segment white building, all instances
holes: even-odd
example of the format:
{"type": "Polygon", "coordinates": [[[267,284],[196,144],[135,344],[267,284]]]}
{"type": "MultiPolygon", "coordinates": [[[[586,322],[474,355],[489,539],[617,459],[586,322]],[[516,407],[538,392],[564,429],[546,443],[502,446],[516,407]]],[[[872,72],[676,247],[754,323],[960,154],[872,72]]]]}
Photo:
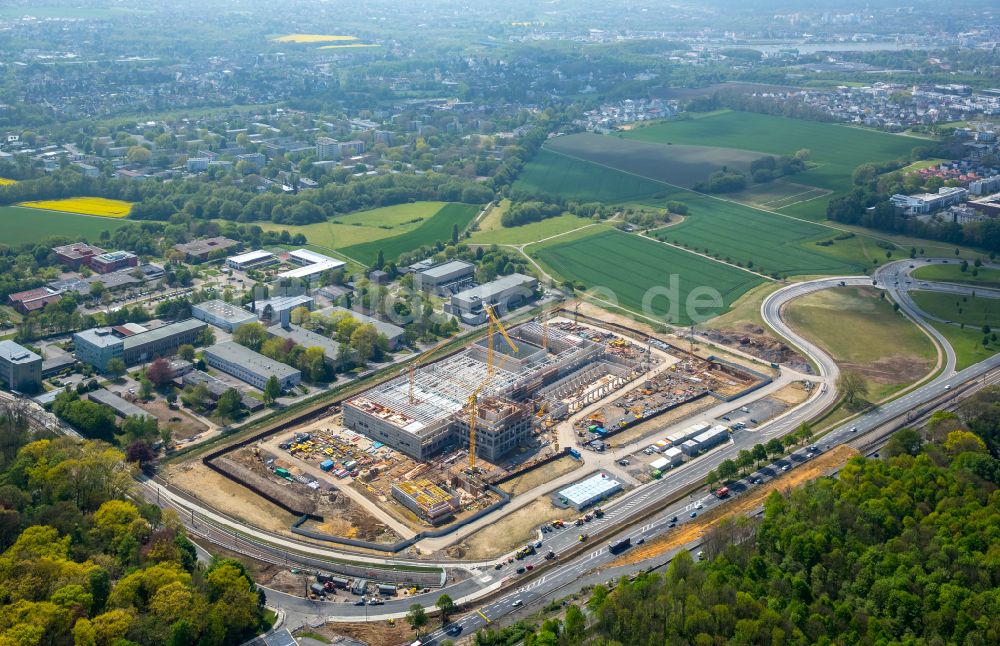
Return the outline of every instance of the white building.
{"type": "Polygon", "coordinates": [[[908,214],[930,213],[958,204],[967,197],[969,191],[960,187],[941,187],[937,193],[930,193],[913,195],[895,194],[890,199],[891,203],[908,214]]]}
{"type": "Polygon", "coordinates": [[[228,267],[242,271],[250,268],[272,264],[278,262],[277,257],[273,253],[263,250],[256,250],[227,258],[226,263],[228,267]]]}

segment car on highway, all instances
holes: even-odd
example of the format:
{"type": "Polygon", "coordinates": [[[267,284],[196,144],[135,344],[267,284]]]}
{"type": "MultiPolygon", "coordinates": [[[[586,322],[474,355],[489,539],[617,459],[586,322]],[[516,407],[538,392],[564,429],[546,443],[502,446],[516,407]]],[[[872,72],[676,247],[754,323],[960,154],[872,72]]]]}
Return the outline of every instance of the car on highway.
{"type": "Polygon", "coordinates": [[[674,523],[678,522],[678,516],[674,515],[670,520],[674,523]]]}
{"type": "Polygon", "coordinates": [[[515,607],[519,607],[523,605],[523,601],[520,599],[515,599],[512,604],[515,607]]]}
{"type": "Polygon", "coordinates": [[[356,601],[354,603],[355,606],[364,606],[366,602],[365,601],[363,598],[361,599],[359,599],[356,601]]]}
{"type": "Polygon", "coordinates": [[[851,433],[855,433],[858,431],[858,427],[854,426],[855,427],[851,427],[850,431],[851,433]]]}
{"type": "Polygon", "coordinates": [[[589,537],[589,535],[587,534],[580,534],[578,537],[578,542],[582,542],[586,541],[589,537]]]}
{"type": "Polygon", "coordinates": [[[619,466],[629,466],[630,462],[627,458],[623,458],[618,461],[619,466]]]}
{"type": "Polygon", "coordinates": [[[786,471],[789,470],[789,466],[791,465],[786,464],[784,465],[782,465],[781,469],[782,471],[786,471]]]}
{"type": "Polygon", "coordinates": [[[692,511],[690,514],[690,517],[693,518],[697,516],[697,512],[696,511],[692,511]]]}
{"type": "Polygon", "coordinates": [[[946,384],[944,388],[945,390],[949,390],[951,389],[951,385],[950,384],[946,384]]]}
{"type": "Polygon", "coordinates": [[[704,505],[700,502],[696,504],[696,509],[702,509],[704,505]]]}
{"type": "Polygon", "coordinates": [[[758,477],[759,478],[754,478],[752,482],[756,485],[762,484],[762,479],[758,477]]]}
{"type": "Polygon", "coordinates": [[[516,571],[517,574],[522,574],[526,571],[524,567],[522,566],[523,567],[518,567],[516,571]]]}
{"type": "Polygon", "coordinates": [[[454,624],[446,629],[447,634],[454,636],[461,634],[463,627],[457,624],[454,624]]]}
{"type": "Polygon", "coordinates": [[[534,565],[533,564],[529,564],[525,566],[526,571],[530,571],[534,569],[534,565]]]}

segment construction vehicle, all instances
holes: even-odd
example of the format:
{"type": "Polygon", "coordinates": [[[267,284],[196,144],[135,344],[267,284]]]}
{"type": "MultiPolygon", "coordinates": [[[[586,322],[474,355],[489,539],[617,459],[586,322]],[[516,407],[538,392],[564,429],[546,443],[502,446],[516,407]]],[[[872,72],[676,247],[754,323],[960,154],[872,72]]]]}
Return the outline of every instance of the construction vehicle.
{"type": "Polygon", "coordinates": [[[578,540],[580,542],[584,542],[589,539],[589,535],[585,533],[579,535],[578,540]]]}

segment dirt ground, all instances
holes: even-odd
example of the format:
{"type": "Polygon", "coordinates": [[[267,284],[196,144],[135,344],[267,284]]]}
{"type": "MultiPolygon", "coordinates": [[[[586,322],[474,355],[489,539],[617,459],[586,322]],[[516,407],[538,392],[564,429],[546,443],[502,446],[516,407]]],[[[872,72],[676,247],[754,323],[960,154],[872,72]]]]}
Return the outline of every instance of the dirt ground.
{"type": "Polygon", "coordinates": [[[535,538],[537,533],[537,528],[544,523],[557,519],[573,517],[574,512],[556,507],[547,496],[543,496],[498,521],[480,530],[459,544],[448,549],[449,555],[457,558],[484,559],[503,555],[535,538]]]}
{"type": "Polygon", "coordinates": [[[793,382],[770,394],[769,397],[791,406],[797,405],[805,401],[809,395],[809,391],[803,386],[801,382],[793,382]]]}
{"type": "Polygon", "coordinates": [[[723,345],[737,348],[747,353],[766,361],[785,364],[800,370],[809,365],[808,361],[789,346],[762,327],[751,323],[745,323],[735,328],[709,329],[704,330],[705,335],[713,341],[723,345]]]}
{"type": "MultiPolygon", "coordinates": [[[[295,632],[297,637],[303,634],[313,633],[321,635],[332,642],[337,643],[337,637],[345,637],[372,646],[397,646],[401,644],[411,644],[415,639],[415,633],[405,620],[399,620],[392,623],[386,622],[329,623],[317,628],[305,628],[295,632]]],[[[425,633],[435,628],[439,622],[431,617],[428,626],[423,629],[425,633]]]]}
{"type": "Polygon", "coordinates": [[[186,439],[208,430],[208,426],[181,410],[170,410],[165,400],[158,399],[151,402],[142,404],[142,408],[156,416],[159,422],[160,428],[168,427],[172,429],[174,439],[186,439]]]}
{"type": "Polygon", "coordinates": [[[207,468],[197,459],[182,464],[169,466],[164,474],[164,478],[173,485],[221,512],[243,520],[262,529],[278,532],[287,532],[288,527],[297,519],[292,515],[237,484],[207,468]]]}
{"type": "Polygon", "coordinates": [[[521,494],[583,466],[581,462],[567,456],[535,469],[526,474],[512,479],[502,484],[500,488],[515,496],[521,494]]]}
{"type": "Polygon", "coordinates": [[[882,384],[906,384],[915,382],[924,377],[933,368],[934,362],[924,360],[911,356],[905,356],[895,355],[867,363],[860,363],[840,362],[841,367],[846,370],[854,370],[859,372],[871,381],[882,384]]]}
{"type": "Polygon", "coordinates": [[[838,467],[857,454],[857,450],[845,445],[841,445],[817,457],[806,464],[780,476],[735,499],[732,503],[712,509],[690,522],[686,522],[663,536],[646,542],[643,546],[629,550],[606,567],[613,567],[636,563],[659,556],[696,540],[702,536],[713,526],[726,517],[745,514],[761,507],[772,491],[788,491],[826,474],[832,469],[838,467]]]}
{"type": "Polygon", "coordinates": [[[641,423],[611,438],[610,443],[616,448],[630,444],[644,437],[658,433],[665,427],[709,408],[718,403],[713,397],[704,397],[697,401],[688,403],[661,415],[641,423]]]}

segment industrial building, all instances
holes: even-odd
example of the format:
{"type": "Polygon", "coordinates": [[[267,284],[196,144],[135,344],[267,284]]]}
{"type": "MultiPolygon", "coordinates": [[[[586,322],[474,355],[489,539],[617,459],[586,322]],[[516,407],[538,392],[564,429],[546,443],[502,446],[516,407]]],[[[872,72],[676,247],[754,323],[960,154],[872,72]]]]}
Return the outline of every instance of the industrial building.
{"type": "Polygon", "coordinates": [[[317,311],[316,314],[331,318],[346,314],[363,324],[369,324],[373,325],[378,333],[383,335],[387,338],[390,350],[397,349],[402,342],[404,336],[405,330],[401,327],[361,313],[338,306],[332,306],[317,311]]]}
{"type": "Polygon", "coordinates": [[[154,417],[145,410],[110,391],[106,389],[102,388],[88,393],[88,398],[92,401],[106,406],[112,409],[118,417],[126,418],[137,416],[146,419],[154,417]]]}
{"type": "Polygon", "coordinates": [[[684,454],[690,457],[696,456],[724,442],[729,439],[729,429],[723,425],[717,425],[702,433],[684,442],[680,447],[684,454]]]}
{"type": "Polygon", "coordinates": [[[192,316],[197,319],[220,328],[230,333],[243,324],[255,322],[257,319],[256,315],[242,308],[219,299],[212,300],[192,305],[192,316]]]}
{"type": "Polygon", "coordinates": [[[148,361],[158,356],[165,357],[175,354],[179,346],[185,344],[194,344],[206,326],[204,322],[194,319],[188,319],[150,330],[134,333],[130,330],[121,326],[114,328],[94,328],[75,333],[73,337],[77,359],[103,372],[111,359],[121,359],[127,366],[148,361]]]}
{"type": "Polygon", "coordinates": [[[415,289],[440,295],[447,295],[458,292],[474,283],[475,277],[475,266],[471,263],[459,260],[450,260],[438,264],[418,263],[410,267],[414,273],[413,285],[415,289]]]}
{"type": "Polygon", "coordinates": [[[514,273],[484,284],[466,289],[451,296],[450,300],[445,306],[445,311],[458,317],[468,324],[478,325],[486,322],[487,316],[483,306],[493,306],[496,312],[501,315],[531,299],[538,285],[536,278],[518,273],[514,273]]]}
{"type": "Polygon", "coordinates": [[[319,347],[323,349],[327,364],[333,366],[337,364],[340,344],[332,339],[297,325],[285,322],[273,325],[267,328],[267,333],[272,336],[290,340],[306,348],[319,347]]]}
{"type": "Polygon", "coordinates": [[[102,274],[106,274],[130,267],[136,267],[138,264],[138,257],[134,254],[128,251],[114,251],[93,256],[89,258],[88,265],[96,272],[102,274]]]}
{"type": "Polygon", "coordinates": [[[278,262],[277,256],[270,252],[263,250],[257,250],[230,257],[226,259],[226,266],[237,270],[244,271],[256,267],[264,266],[278,262]]]}
{"type": "Polygon", "coordinates": [[[234,342],[230,341],[212,346],[204,350],[204,357],[208,365],[262,390],[271,376],[276,376],[284,390],[301,383],[301,371],[269,358],[234,342]]]}
{"type": "Polygon", "coordinates": [[[960,187],[940,187],[937,193],[929,193],[913,195],[895,194],[890,197],[890,203],[908,214],[915,214],[930,213],[962,202],[968,196],[968,190],[960,187]]]}
{"type": "Polygon", "coordinates": [[[300,265],[298,268],[279,273],[278,278],[308,280],[313,279],[328,271],[334,271],[347,266],[345,262],[305,249],[300,249],[289,252],[288,261],[295,264],[300,265]]]}
{"type": "Polygon", "coordinates": [[[42,376],[42,357],[37,354],[10,340],[2,340],[0,344],[0,380],[8,389],[21,392],[32,393],[40,389],[42,376]]]}
{"type": "Polygon", "coordinates": [[[561,503],[572,506],[579,511],[589,506],[597,503],[615,494],[623,489],[622,483],[611,478],[603,472],[594,475],[586,479],[561,490],[557,494],[561,503]]]}
{"type": "Polygon", "coordinates": [[[486,359],[488,344],[485,339],[460,352],[414,370],[412,388],[408,376],[392,379],[344,402],[344,425],[416,458],[424,459],[450,446],[468,446],[469,396],[478,389],[477,455],[494,462],[526,439],[530,431],[530,402],[544,386],[558,381],[603,358],[605,346],[555,328],[546,330],[538,322],[529,322],[507,331],[518,348],[517,354],[494,338],[495,369],[488,375],[486,359]]]}
{"type": "Polygon", "coordinates": [[[391,486],[392,497],[422,518],[435,525],[445,522],[451,518],[460,508],[460,500],[458,495],[426,479],[414,481],[405,481],[391,486]]]}

